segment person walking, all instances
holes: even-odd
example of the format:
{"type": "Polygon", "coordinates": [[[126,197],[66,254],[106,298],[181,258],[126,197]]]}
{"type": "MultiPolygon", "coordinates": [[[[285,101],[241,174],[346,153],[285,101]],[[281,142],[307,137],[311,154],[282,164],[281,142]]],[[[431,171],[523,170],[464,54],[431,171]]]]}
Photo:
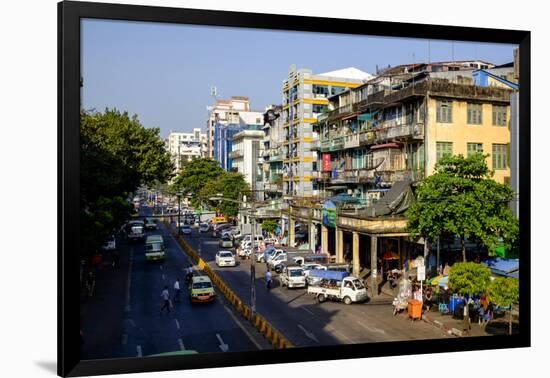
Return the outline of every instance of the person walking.
{"type": "Polygon", "coordinates": [[[266,286],[267,290],[270,290],[271,288],[272,275],[270,271],[268,271],[270,270],[266,271],[265,276],[266,286]]]}
{"type": "Polygon", "coordinates": [[[174,284],[174,303],[176,302],[180,302],[180,292],[181,294],[179,278],[177,278],[174,284]]]}
{"type": "Polygon", "coordinates": [[[119,267],[120,263],[120,257],[118,251],[114,251],[113,255],[113,259],[112,264],[114,270],[115,270],[119,267]]]}
{"type": "Polygon", "coordinates": [[[167,287],[166,285],[161,293],[161,298],[163,301],[163,306],[162,304],[160,311],[162,315],[162,311],[166,308],[167,312],[170,313],[170,297],[168,289],[168,285],[167,287]]]}

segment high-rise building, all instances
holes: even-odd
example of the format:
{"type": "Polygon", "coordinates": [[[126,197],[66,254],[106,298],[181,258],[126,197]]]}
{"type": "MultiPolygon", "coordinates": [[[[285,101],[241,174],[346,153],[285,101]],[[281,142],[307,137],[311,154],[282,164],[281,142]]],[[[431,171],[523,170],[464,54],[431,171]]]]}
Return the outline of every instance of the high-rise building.
{"type": "Polygon", "coordinates": [[[166,146],[174,163],[175,173],[178,173],[181,169],[182,164],[194,158],[207,156],[207,135],[201,132],[201,128],[194,128],[192,133],[178,132],[173,132],[171,131],[166,140],[166,146]]]}
{"type": "Polygon", "coordinates": [[[232,170],[243,174],[244,177],[249,186],[255,190],[261,190],[260,185],[263,180],[263,173],[259,163],[261,163],[260,159],[263,154],[263,144],[264,132],[261,130],[243,130],[233,136],[232,150],[229,154],[232,160],[232,170]]]}
{"type": "Polygon", "coordinates": [[[298,69],[292,64],[287,79],[283,81],[283,96],[282,113],[283,123],[286,133],[283,149],[284,156],[283,163],[283,191],[285,195],[309,197],[316,194],[311,177],[316,168],[317,153],[311,149],[311,143],[316,138],[311,125],[317,121],[317,117],[327,111],[328,98],[344,91],[349,88],[358,87],[373,76],[352,67],[320,74],[314,74],[310,69],[298,69]]]}
{"type": "Polygon", "coordinates": [[[244,130],[259,130],[263,124],[263,112],[251,111],[248,97],[234,96],[227,100],[217,100],[215,105],[209,108],[210,112],[208,122],[208,142],[209,147],[208,156],[219,162],[221,167],[226,170],[231,170],[232,166],[232,160],[229,154],[232,150],[232,139],[234,135],[244,130]]]}

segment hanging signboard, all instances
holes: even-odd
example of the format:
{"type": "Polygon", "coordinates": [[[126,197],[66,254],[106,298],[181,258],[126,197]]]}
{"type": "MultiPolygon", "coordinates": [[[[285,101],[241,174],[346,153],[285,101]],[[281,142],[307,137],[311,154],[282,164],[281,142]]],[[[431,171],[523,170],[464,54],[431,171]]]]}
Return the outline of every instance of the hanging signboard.
{"type": "Polygon", "coordinates": [[[322,170],[325,171],[330,171],[331,169],[331,161],[330,154],[325,153],[325,154],[322,155],[322,170]]]}
{"type": "Polygon", "coordinates": [[[417,266],[417,280],[420,281],[421,281],[425,280],[425,266],[421,265],[423,266],[417,266]]]}
{"type": "Polygon", "coordinates": [[[336,206],[333,201],[328,200],[323,204],[322,213],[322,219],[323,223],[325,226],[334,227],[336,226],[336,206]]]}

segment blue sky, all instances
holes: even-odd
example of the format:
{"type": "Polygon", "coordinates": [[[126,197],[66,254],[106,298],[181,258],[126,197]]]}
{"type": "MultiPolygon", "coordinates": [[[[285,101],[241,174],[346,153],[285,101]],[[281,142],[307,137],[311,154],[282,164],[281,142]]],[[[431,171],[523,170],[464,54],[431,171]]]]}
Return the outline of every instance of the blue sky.
{"type": "Polygon", "coordinates": [[[206,107],[214,102],[209,92],[212,85],[216,86],[220,97],[249,96],[253,110],[263,110],[265,106],[281,102],[281,85],[291,64],[312,69],[315,74],[352,66],[373,74],[377,67],[415,62],[452,60],[454,54],[455,60],[478,59],[500,64],[512,62],[514,45],[471,43],[412,39],[264,30],[99,20],[82,20],[82,77],[84,78],[82,105],[87,109],[103,110],[107,107],[127,111],[131,114],[136,114],[146,127],[160,127],[163,138],[171,131],[190,131],[195,127],[205,128],[207,116],[206,107]]]}

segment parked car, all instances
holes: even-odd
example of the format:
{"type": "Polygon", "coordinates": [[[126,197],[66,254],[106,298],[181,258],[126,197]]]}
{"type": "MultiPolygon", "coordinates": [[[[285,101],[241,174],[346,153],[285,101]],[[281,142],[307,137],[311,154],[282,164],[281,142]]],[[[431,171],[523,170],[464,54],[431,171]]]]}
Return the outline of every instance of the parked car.
{"type": "Polygon", "coordinates": [[[236,261],[234,256],[232,252],[228,250],[220,250],[216,255],[215,259],[216,265],[220,267],[225,266],[236,266],[236,261]]]}
{"type": "Polygon", "coordinates": [[[210,229],[210,225],[209,227],[208,223],[201,223],[199,226],[199,233],[208,232],[210,229]]]}
{"type": "Polygon", "coordinates": [[[233,242],[229,236],[224,236],[220,239],[219,243],[220,247],[225,248],[232,248],[233,246],[233,242]]]}
{"type": "Polygon", "coordinates": [[[293,288],[304,288],[306,285],[306,280],[302,266],[296,265],[289,265],[284,267],[279,277],[279,280],[282,287],[293,288]]]}
{"type": "Polygon", "coordinates": [[[276,244],[277,242],[278,241],[274,238],[267,238],[264,240],[265,244],[276,244]]]}
{"type": "Polygon", "coordinates": [[[181,230],[182,234],[184,234],[188,235],[192,233],[192,229],[191,229],[190,225],[187,225],[185,224],[181,226],[181,230]]]}

